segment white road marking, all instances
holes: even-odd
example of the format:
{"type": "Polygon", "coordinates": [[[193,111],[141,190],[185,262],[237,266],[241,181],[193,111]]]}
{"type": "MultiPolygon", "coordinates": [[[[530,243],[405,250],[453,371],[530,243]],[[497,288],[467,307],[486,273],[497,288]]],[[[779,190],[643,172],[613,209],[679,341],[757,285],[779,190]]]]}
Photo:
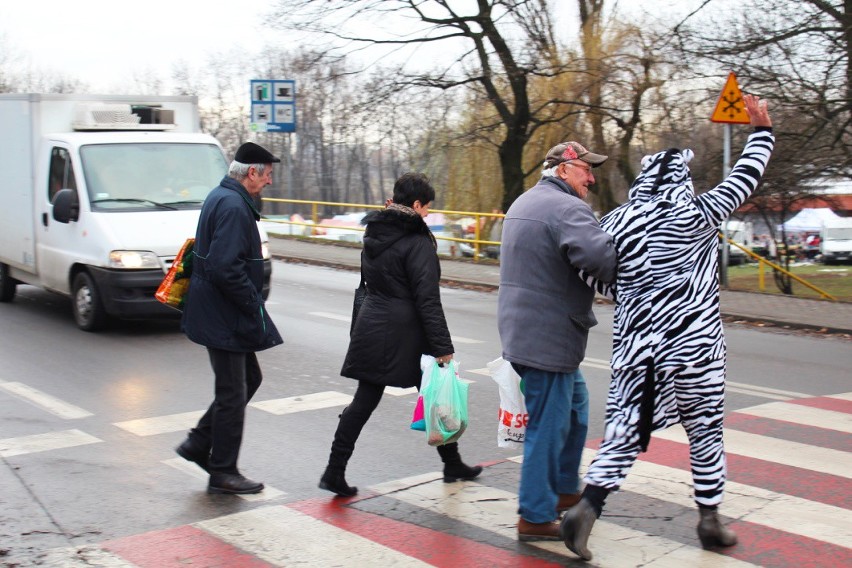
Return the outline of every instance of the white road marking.
{"type": "Polygon", "coordinates": [[[338,314],[331,313],[325,312],[309,312],[309,315],[320,317],[333,320],[338,321],[349,323],[351,322],[351,316],[346,316],[338,314]]]}
{"type": "MultiPolygon", "coordinates": [[[[204,481],[206,483],[209,479],[209,474],[193,463],[178,457],[161,461],[163,463],[196,479],[204,481]]],[[[256,494],[244,495],[236,495],[249,502],[266,501],[271,500],[286,495],[286,492],[277,489],[267,485],[262,492],[256,494]]]]}
{"type": "MultiPolygon", "coordinates": [[[[517,494],[471,482],[448,484],[435,481],[430,483],[424,483],[393,493],[393,498],[488,531],[513,540],[517,538],[517,494]]],[[[614,568],[644,566],[659,568],[681,568],[685,566],[695,566],[744,567],[753,565],[667,539],[620,526],[601,519],[596,525],[588,544],[593,553],[595,565],[614,568]]],[[[571,559],[576,557],[560,542],[532,542],[528,544],[571,559]]]]}
{"type": "Polygon", "coordinates": [[[726,387],[734,386],[735,387],[766,393],[792,398],[809,398],[813,396],[808,394],[798,392],[782,390],[772,388],[753,385],[726,380],[726,387]]]}
{"type": "Polygon", "coordinates": [[[39,566],[59,568],[90,568],[94,567],[103,568],[139,568],[134,564],[130,563],[106,551],[90,545],[85,546],[58,548],[39,554],[37,564],[39,566]]]}
{"type": "MultiPolygon", "coordinates": [[[[852,541],[852,511],[837,507],[727,480],[725,490],[725,499],[719,510],[723,515],[745,521],[756,523],[782,531],[845,547],[852,541]],[[796,519],[794,524],[789,519],[796,519]]],[[[694,508],[692,477],[689,471],[637,460],[621,489],[679,505],[688,508],[694,508]]],[[[583,453],[583,468],[588,467],[596,451],[587,449],[583,453]]]]}
{"type": "Polygon", "coordinates": [[[768,403],[758,406],[740,410],[736,412],[770,419],[789,422],[848,433],[852,433],[852,414],[804,406],[796,404],[774,403],[768,403]]]}
{"type": "Polygon", "coordinates": [[[0,457],[9,457],[39,452],[73,447],[102,442],[102,440],[76,429],[10,438],[0,440],[0,457]]]}
{"type": "Polygon", "coordinates": [[[481,375],[483,375],[489,377],[491,376],[489,369],[486,367],[487,368],[471,369],[466,369],[465,372],[470,373],[481,375]]]}
{"type": "Polygon", "coordinates": [[[174,432],[190,429],[196,425],[198,421],[203,415],[205,411],[194,411],[189,412],[114,423],[114,425],[129,432],[139,436],[148,436],[174,432]]]}
{"type": "Polygon", "coordinates": [[[403,396],[411,394],[416,394],[418,391],[416,387],[405,388],[395,387],[385,387],[385,393],[389,395],[396,396],[403,396]]]}
{"type": "Polygon", "coordinates": [[[451,339],[454,344],[458,343],[459,344],[480,344],[485,343],[484,341],[475,339],[467,338],[466,337],[451,335],[451,339]]]}
{"type": "Polygon", "coordinates": [[[66,402],[19,382],[0,382],[0,388],[36,406],[61,418],[68,419],[77,419],[92,416],[93,414],[81,408],[66,402]]]}
{"type": "Polygon", "coordinates": [[[347,405],[351,403],[353,396],[334,391],[325,391],[310,394],[250,403],[249,406],[277,415],[289,414],[309,410],[313,410],[347,405]]]}
{"type": "Polygon", "coordinates": [[[826,395],[830,398],[833,398],[841,400],[852,400],[852,392],[848,392],[850,393],[842,393],[830,395],[826,395]]]}
{"type": "Polygon", "coordinates": [[[365,538],[324,522],[285,506],[268,506],[193,524],[221,540],[276,566],[365,566],[428,567],[428,564],[365,538]]]}
{"type": "MultiPolygon", "coordinates": [[[[852,478],[852,454],[845,452],[764,436],[726,429],[724,433],[725,449],[727,453],[739,455],[847,478],[852,478]]],[[[688,444],[686,433],[679,424],[666,430],[658,431],[653,434],[654,437],[684,444],[688,444]]]]}

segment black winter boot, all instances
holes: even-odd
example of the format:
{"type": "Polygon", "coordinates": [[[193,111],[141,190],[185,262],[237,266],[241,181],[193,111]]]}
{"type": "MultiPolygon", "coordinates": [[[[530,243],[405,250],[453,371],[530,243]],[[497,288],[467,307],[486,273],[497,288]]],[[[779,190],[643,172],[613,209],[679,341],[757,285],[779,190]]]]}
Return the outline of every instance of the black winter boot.
{"type": "Polygon", "coordinates": [[[346,483],[344,470],[329,466],[326,469],[318,485],[319,488],[330,491],[344,497],[350,497],[356,495],[358,491],[357,487],[350,486],[346,483]]]}
{"type": "Polygon", "coordinates": [[[459,454],[457,442],[436,447],[444,465],[443,474],[444,475],[443,482],[450,483],[460,480],[472,480],[479,476],[482,471],[482,467],[477,465],[472,467],[463,463],[459,454]]]}
{"type": "Polygon", "coordinates": [[[720,547],[728,547],[737,544],[738,540],[735,533],[721,524],[716,508],[699,507],[700,521],[697,527],[698,536],[704,549],[710,549],[720,547]]]}

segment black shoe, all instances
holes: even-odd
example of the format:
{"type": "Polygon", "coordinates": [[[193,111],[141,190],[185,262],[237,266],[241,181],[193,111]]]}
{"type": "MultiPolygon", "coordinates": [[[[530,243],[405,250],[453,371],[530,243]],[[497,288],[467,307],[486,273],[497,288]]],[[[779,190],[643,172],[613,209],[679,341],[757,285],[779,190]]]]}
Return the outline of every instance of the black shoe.
{"type": "Polygon", "coordinates": [[[209,450],[202,447],[198,444],[194,442],[191,438],[187,438],[184,442],[179,445],[175,450],[179,456],[188,461],[195,463],[205,471],[209,473],[209,450]]]}
{"type": "Polygon", "coordinates": [[[356,495],[358,491],[357,487],[349,486],[345,480],[344,472],[326,469],[318,485],[319,488],[330,491],[342,497],[350,497],[356,495]]]}
{"type": "Polygon", "coordinates": [[[443,473],[444,474],[443,481],[446,483],[451,483],[460,480],[470,481],[474,479],[480,475],[483,469],[481,466],[468,466],[460,461],[456,463],[445,463],[443,473]]]}
{"type": "Polygon", "coordinates": [[[207,492],[211,494],[254,494],[258,493],[264,489],[264,484],[249,479],[240,474],[216,473],[215,472],[210,475],[207,492]]]}

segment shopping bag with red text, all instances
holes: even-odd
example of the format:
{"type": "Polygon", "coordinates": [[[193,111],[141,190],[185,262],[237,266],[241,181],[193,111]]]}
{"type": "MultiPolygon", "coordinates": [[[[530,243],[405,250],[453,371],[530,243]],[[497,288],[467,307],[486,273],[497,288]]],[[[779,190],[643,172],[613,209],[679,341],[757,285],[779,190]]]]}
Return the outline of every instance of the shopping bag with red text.
{"type": "Polygon", "coordinates": [[[524,400],[522,379],[515,371],[509,362],[501,357],[487,364],[493,380],[497,383],[500,397],[500,405],[498,413],[498,446],[505,448],[521,448],[525,439],[528,416],[524,400]]]}

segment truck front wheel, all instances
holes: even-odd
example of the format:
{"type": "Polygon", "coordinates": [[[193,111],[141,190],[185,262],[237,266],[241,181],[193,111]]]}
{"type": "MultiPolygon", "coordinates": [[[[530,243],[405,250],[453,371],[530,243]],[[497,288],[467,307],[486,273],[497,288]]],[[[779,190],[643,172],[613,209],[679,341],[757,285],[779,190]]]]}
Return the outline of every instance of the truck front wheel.
{"type": "Polygon", "coordinates": [[[18,281],[9,276],[9,265],[0,263],[0,302],[11,302],[15,295],[15,290],[18,285],[18,281]]]}
{"type": "Polygon", "coordinates": [[[105,327],[108,318],[95,282],[87,272],[79,272],[74,279],[72,293],[72,307],[75,319],[79,328],[85,331],[96,331],[105,327]]]}
{"type": "Polygon", "coordinates": [[[13,300],[16,292],[17,281],[9,276],[9,266],[0,262],[0,302],[9,302],[13,300]]]}

